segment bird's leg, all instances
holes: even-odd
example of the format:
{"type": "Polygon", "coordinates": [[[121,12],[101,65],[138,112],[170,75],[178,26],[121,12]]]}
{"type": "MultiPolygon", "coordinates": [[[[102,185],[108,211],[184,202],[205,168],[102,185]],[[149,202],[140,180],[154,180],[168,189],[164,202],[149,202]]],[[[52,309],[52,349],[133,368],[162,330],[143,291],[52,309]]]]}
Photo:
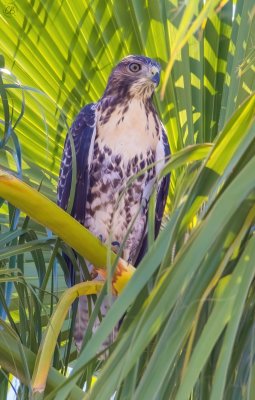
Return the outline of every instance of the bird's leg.
{"type": "MultiPolygon", "coordinates": [[[[120,248],[120,244],[119,241],[113,241],[111,244],[111,248],[113,252],[117,254],[120,248]]],[[[94,267],[93,266],[91,273],[91,278],[94,279],[98,277],[98,269],[97,269],[94,267]]],[[[102,234],[101,233],[98,237],[100,241],[101,245],[103,243],[105,243],[105,241],[102,234]]],[[[100,275],[102,275],[101,273],[100,275]]]]}
{"type": "MultiPolygon", "coordinates": [[[[98,278],[100,276],[101,279],[106,280],[107,278],[107,272],[105,268],[97,268],[93,267],[91,274],[92,279],[98,278]]],[[[119,252],[120,246],[121,246],[119,241],[113,241],[111,244],[111,248],[113,252],[117,254],[119,252]]],[[[103,243],[102,236],[102,235],[100,235],[100,239],[103,243]]],[[[113,289],[113,293],[116,294],[114,288],[113,289]]]]}
{"type": "Polygon", "coordinates": [[[98,273],[97,269],[93,266],[90,274],[92,280],[96,279],[98,277],[98,273]]]}

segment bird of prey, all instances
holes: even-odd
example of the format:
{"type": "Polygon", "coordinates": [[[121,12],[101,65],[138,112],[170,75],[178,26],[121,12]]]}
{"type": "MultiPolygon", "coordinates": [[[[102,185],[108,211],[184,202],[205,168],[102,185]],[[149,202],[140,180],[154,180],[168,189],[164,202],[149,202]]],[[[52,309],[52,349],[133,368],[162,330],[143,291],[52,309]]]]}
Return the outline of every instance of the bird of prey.
{"type": "MultiPolygon", "coordinates": [[[[115,249],[124,243],[122,258],[136,266],[146,252],[147,234],[148,203],[158,175],[170,154],[167,137],[163,126],[153,104],[153,94],[160,81],[160,65],[155,61],[145,56],[129,55],[122,60],[112,71],[103,95],[99,101],[85,106],[79,113],[70,130],[74,145],[76,159],[77,179],[75,189],[75,195],[71,215],[87,228],[103,242],[110,242],[115,249]],[[133,176],[132,184],[128,184],[133,176]]],[[[72,153],[69,135],[68,134],[65,143],[58,185],[58,205],[66,210],[70,194],[72,179],[72,153]]],[[[155,214],[155,238],[159,231],[169,186],[169,176],[165,176],[158,184],[156,197],[155,214]]],[[[85,303],[79,306],[78,312],[80,315],[79,326],[76,330],[75,337],[77,348],[81,346],[83,336],[87,321],[87,317],[81,315],[85,303]]],[[[72,274],[71,285],[76,282],[72,274]]]]}

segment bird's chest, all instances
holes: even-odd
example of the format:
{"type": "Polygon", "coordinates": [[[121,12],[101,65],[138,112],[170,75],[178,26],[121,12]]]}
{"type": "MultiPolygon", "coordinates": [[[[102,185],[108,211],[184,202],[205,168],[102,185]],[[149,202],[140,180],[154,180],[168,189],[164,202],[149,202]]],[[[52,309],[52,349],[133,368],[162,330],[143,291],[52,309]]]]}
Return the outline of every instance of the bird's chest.
{"type": "Polygon", "coordinates": [[[126,112],[117,108],[106,122],[106,116],[98,119],[97,130],[92,159],[90,173],[90,187],[87,200],[86,210],[87,220],[86,225],[90,228],[96,226],[95,234],[104,232],[103,237],[107,236],[111,227],[115,233],[120,231],[117,236],[121,238],[131,220],[141,208],[143,200],[149,198],[151,188],[155,178],[155,166],[150,166],[155,162],[158,139],[155,119],[149,112],[147,116],[145,110],[141,108],[137,110],[135,116],[132,104],[126,112]]]}
{"type": "Polygon", "coordinates": [[[126,192],[121,196],[134,202],[139,202],[149,181],[153,179],[155,175],[155,167],[150,166],[155,162],[157,145],[159,141],[159,122],[157,117],[143,102],[133,99],[133,100],[114,108],[109,108],[98,113],[97,122],[97,132],[95,142],[91,173],[91,189],[93,190],[94,186],[100,187],[102,195],[110,201],[116,200],[116,196],[121,191],[126,188],[126,192]],[[133,178],[133,183],[127,184],[132,176],[133,178]],[[141,174],[140,171],[146,168],[149,168],[141,174]]]}
{"type": "Polygon", "coordinates": [[[113,154],[120,154],[123,160],[129,160],[137,155],[148,152],[146,150],[155,150],[159,139],[159,122],[155,111],[151,109],[139,99],[133,99],[132,101],[126,102],[115,107],[114,106],[110,106],[104,110],[103,106],[99,111],[97,123],[97,140],[100,147],[106,146],[111,149],[113,154]]]}

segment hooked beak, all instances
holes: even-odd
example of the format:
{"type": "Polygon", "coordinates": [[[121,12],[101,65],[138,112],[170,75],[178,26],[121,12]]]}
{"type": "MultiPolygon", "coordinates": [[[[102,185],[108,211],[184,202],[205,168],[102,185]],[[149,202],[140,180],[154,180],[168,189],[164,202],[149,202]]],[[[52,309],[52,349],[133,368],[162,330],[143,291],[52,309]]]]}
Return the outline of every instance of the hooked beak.
{"type": "Polygon", "coordinates": [[[155,72],[155,76],[154,74],[151,79],[153,83],[155,83],[157,87],[159,85],[160,77],[160,75],[158,71],[156,74],[155,72]]]}
{"type": "Polygon", "coordinates": [[[159,85],[160,77],[160,73],[159,69],[154,66],[151,69],[151,81],[156,84],[157,87],[159,85]]]}

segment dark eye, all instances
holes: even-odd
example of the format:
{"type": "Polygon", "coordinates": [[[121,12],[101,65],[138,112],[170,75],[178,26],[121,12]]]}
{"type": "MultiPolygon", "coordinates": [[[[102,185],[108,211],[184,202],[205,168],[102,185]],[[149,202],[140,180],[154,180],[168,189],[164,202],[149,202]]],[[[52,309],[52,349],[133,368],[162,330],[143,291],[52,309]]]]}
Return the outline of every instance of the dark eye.
{"type": "Polygon", "coordinates": [[[141,65],[137,63],[131,63],[129,66],[130,71],[133,72],[137,72],[141,70],[141,65]]]}

